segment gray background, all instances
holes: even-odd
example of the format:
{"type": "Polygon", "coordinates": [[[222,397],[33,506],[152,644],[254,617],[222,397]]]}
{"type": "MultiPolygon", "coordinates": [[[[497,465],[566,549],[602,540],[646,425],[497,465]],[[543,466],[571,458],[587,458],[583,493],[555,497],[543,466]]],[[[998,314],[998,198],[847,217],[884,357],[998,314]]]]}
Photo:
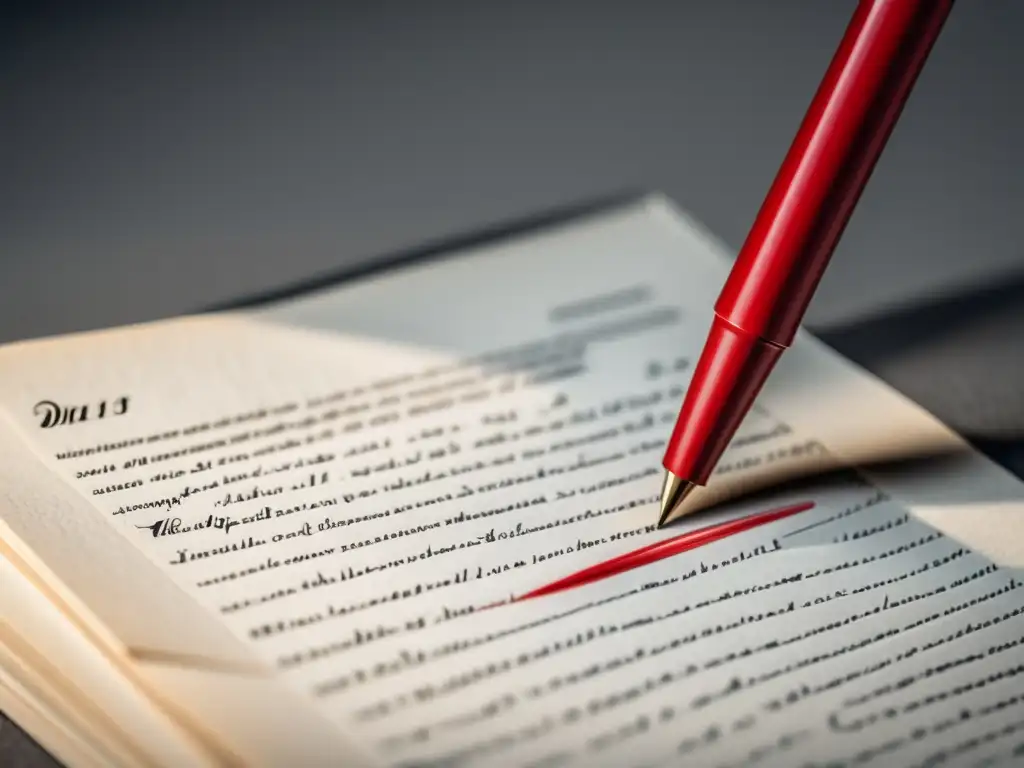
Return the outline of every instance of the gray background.
{"type": "MultiPolygon", "coordinates": [[[[358,2],[262,5],[108,3],[7,5],[0,26],[0,342],[169,316],[337,268],[378,254],[551,206],[636,186],[664,191],[738,249],[855,4],[848,0],[669,2],[358,2]]],[[[1023,291],[1006,291],[1024,277],[1024,254],[1019,235],[1024,186],[1024,112],[1022,108],[1024,5],[1016,0],[971,0],[955,9],[811,308],[810,324],[958,428],[978,438],[1012,440],[1024,435],[1023,291]],[[940,298],[1000,285],[962,311],[926,309],[940,298]]],[[[0,719],[0,762],[10,766],[46,764],[10,725],[0,719]]]]}

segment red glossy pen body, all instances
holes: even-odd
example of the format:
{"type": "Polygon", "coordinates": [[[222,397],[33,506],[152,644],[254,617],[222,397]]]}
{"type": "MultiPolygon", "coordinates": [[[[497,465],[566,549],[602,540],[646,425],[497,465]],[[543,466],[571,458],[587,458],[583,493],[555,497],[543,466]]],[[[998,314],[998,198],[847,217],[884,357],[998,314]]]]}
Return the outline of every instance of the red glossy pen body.
{"type": "Polygon", "coordinates": [[[693,486],[704,485],[785,348],[790,345],[829,260],[926,59],[953,5],[953,0],[861,0],[716,303],[712,327],[695,371],[662,463],[667,471],[660,523],[665,522],[693,486]]]}

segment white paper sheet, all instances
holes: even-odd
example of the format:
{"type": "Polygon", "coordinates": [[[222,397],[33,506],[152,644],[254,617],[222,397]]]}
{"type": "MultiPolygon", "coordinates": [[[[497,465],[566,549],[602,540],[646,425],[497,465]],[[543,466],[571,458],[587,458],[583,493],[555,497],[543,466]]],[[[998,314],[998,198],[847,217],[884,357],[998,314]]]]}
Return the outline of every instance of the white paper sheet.
{"type": "MultiPolygon", "coordinates": [[[[491,754],[473,746],[494,737],[510,761],[663,760],[689,732],[650,707],[679,707],[733,679],[725,664],[666,681],[636,698],[629,687],[679,671],[674,654],[645,652],[636,662],[538,696],[527,717],[506,698],[551,685],[552,673],[605,665],[622,653],[619,634],[570,645],[556,658],[424,703],[415,702],[415,685],[441,685],[464,670],[633,617],[644,626],[629,636],[650,649],[676,630],[684,634],[772,609],[783,613],[701,641],[702,658],[743,649],[767,632],[797,636],[831,621],[853,620],[873,634],[992,593],[970,616],[1018,599],[1012,577],[992,564],[1017,556],[998,530],[1021,509],[1021,485],[978,457],[932,418],[804,336],[786,357],[696,505],[716,502],[775,481],[856,462],[931,455],[932,464],[838,475],[724,505],[662,531],[655,530],[661,455],[727,267],[712,240],[656,199],[634,209],[429,265],[415,266],[261,311],[188,319],[0,349],[0,404],[20,442],[76,493],[83,514],[70,525],[36,517],[22,501],[7,523],[67,584],[68,552],[93,592],[81,597],[135,653],[218,665],[254,658],[376,762],[491,754]],[[483,610],[581,567],[711,522],[810,499],[815,509],[691,555],[565,595],[483,610]],[[131,553],[132,571],[174,593],[128,617],[105,606],[97,560],[113,546],[131,553]],[[695,574],[469,650],[419,663],[420,655],[518,621],[685,572],[695,574]],[[584,718],[566,714],[571,705],[624,694],[625,703],[584,718]],[[187,627],[156,615],[173,601],[203,609],[187,627]],[[651,611],[666,615],[741,586],[752,592],[655,622],[651,611]],[[863,565],[808,579],[809,572],[900,548],[909,549],[863,565]],[[740,562],[704,573],[697,564],[720,553],[740,562]],[[753,590],[770,573],[803,577],[767,590],[753,590]],[[236,644],[207,640],[224,630],[236,644]],[[501,739],[525,727],[530,738],[501,739]]],[[[836,634],[822,633],[737,662],[747,675],[836,649],[836,634]]],[[[774,714],[729,740],[749,751],[787,733],[785,715],[774,714]]],[[[843,740],[821,735],[810,717],[807,738],[775,749],[787,759],[843,740]]],[[[763,689],[815,684],[830,662],[806,678],[787,670],[763,689]]],[[[710,704],[685,722],[724,729],[719,708],[710,704]]],[[[757,711],[759,690],[730,694],[730,704],[757,711]]],[[[727,762],[741,755],[706,740],[700,746],[727,762]]],[[[886,641],[865,645],[858,658],[881,654],[886,641]]]]}

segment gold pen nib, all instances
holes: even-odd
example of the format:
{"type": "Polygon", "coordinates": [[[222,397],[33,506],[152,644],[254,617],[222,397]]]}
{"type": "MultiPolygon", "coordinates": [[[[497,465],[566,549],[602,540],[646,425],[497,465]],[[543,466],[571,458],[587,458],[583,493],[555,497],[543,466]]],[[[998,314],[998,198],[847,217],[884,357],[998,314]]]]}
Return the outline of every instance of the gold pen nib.
{"type": "Polygon", "coordinates": [[[696,485],[677,476],[671,472],[666,472],[661,493],[661,512],[657,527],[662,528],[678,509],[686,498],[696,485]]]}

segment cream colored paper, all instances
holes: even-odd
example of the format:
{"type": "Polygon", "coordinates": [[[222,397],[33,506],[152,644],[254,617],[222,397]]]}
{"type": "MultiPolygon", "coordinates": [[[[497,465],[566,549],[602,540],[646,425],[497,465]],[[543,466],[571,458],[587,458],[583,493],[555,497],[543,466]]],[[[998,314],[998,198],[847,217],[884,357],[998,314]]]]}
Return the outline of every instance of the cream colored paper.
{"type": "MultiPolygon", "coordinates": [[[[0,433],[7,546],[95,638],[141,667],[252,680],[274,680],[307,697],[310,681],[287,671],[304,658],[409,632],[525,591],[577,568],[714,519],[756,510],[763,498],[725,505],[710,518],[689,518],[673,529],[654,531],[661,450],[704,337],[712,303],[728,268],[719,245],[656,197],[620,212],[482,249],[438,263],[411,267],[260,311],[191,318],[0,349],[0,404],[11,426],[0,433]]],[[[857,463],[927,458],[866,471],[884,496],[1002,563],[1021,563],[1021,484],[972,451],[933,418],[805,335],[786,356],[706,491],[692,496],[694,506],[717,504],[785,480],[857,463]]],[[[309,701],[295,710],[295,722],[319,722],[319,704],[309,701]]],[[[773,503],[801,500],[808,491],[798,486],[773,495],[773,503]]],[[[817,500],[842,507],[849,484],[817,500]]],[[[345,729],[337,748],[350,749],[355,735],[345,729]]]]}
{"type": "Polygon", "coordinates": [[[209,756],[136,688],[129,683],[71,626],[55,607],[38,594],[27,579],[5,559],[0,559],[0,614],[5,618],[0,624],[0,665],[26,697],[34,689],[38,695],[24,705],[55,712],[45,732],[56,735],[65,727],[97,745],[94,749],[106,754],[102,764],[125,766],[213,766],[209,756]]]}

